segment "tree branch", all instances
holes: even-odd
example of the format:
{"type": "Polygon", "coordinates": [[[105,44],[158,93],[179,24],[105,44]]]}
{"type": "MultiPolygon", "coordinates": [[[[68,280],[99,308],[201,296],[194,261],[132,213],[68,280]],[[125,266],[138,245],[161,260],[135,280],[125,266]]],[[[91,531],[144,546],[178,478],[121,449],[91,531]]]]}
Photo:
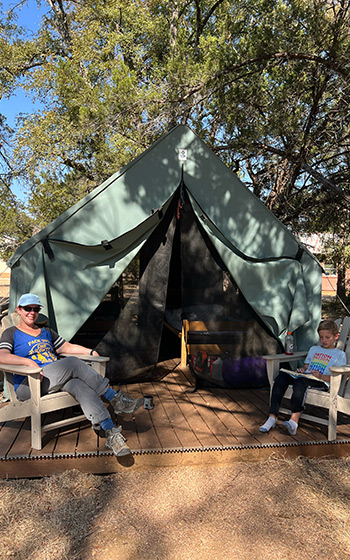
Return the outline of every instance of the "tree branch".
{"type": "MultiPolygon", "coordinates": [[[[269,145],[260,142],[256,143],[257,147],[262,148],[268,152],[278,155],[286,159],[295,164],[299,164],[305,171],[320,183],[327,188],[339,195],[350,204],[350,195],[349,195],[319,172],[314,169],[308,164],[305,161],[300,155],[296,154],[289,154],[284,151],[269,145]]],[[[214,152],[228,150],[232,149],[232,146],[228,145],[219,145],[214,148],[214,152]]]]}

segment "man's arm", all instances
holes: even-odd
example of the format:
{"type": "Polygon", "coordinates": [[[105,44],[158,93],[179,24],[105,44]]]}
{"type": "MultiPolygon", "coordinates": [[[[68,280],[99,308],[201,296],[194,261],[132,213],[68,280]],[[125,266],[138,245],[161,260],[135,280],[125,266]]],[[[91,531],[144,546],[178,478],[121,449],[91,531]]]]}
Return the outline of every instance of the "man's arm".
{"type": "Polygon", "coordinates": [[[11,365],[21,365],[33,367],[37,366],[36,362],[33,360],[13,354],[8,350],[4,349],[0,349],[0,363],[11,365]]]}
{"type": "MultiPolygon", "coordinates": [[[[81,354],[88,355],[91,353],[91,349],[80,345],[74,344],[72,344],[67,341],[65,341],[56,351],[57,354],[65,353],[66,354],[81,354]]],[[[94,350],[91,355],[95,356],[99,356],[98,351],[94,350]]]]}

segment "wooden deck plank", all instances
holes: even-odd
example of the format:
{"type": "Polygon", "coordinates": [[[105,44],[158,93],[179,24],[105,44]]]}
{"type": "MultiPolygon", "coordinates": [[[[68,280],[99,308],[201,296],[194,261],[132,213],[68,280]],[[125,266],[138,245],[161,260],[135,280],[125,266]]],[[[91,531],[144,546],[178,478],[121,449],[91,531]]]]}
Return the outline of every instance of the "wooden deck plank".
{"type": "MultiPolygon", "coordinates": [[[[199,419],[199,415],[185,393],[189,386],[182,384],[183,376],[180,378],[178,372],[172,372],[169,377],[171,378],[171,391],[172,397],[178,408],[180,416],[180,421],[176,423],[176,429],[179,438],[182,442],[183,446],[194,447],[202,447],[202,444],[198,436],[198,430],[202,427],[199,419]]],[[[168,388],[170,391],[169,380],[167,382],[168,388]]]]}
{"type": "MultiPolygon", "coordinates": [[[[75,455],[78,442],[78,439],[80,427],[80,422],[77,423],[69,425],[65,427],[59,429],[59,432],[57,432],[56,444],[53,450],[53,457],[69,454],[75,455]]],[[[63,419],[70,417],[73,414],[70,408],[63,410],[63,419]]],[[[84,425],[90,425],[87,419],[84,425]]]]}
{"type": "Polygon", "coordinates": [[[98,435],[94,431],[90,423],[86,422],[80,424],[76,448],[76,454],[85,453],[97,453],[98,447],[98,435]]]}
{"type": "Polygon", "coordinates": [[[22,429],[26,419],[20,419],[7,422],[2,424],[0,435],[0,457],[4,457],[8,458],[12,448],[18,435],[22,429]]]}
{"type": "MultiPolygon", "coordinates": [[[[253,422],[242,406],[235,397],[235,390],[231,389],[226,390],[219,388],[207,388],[207,392],[211,391],[213,393],[220,394],[222,399],[225,399],[224,405],[227,410],[229,417],[226,416],[230,426],[230,430],[234,438],[242,445],[250,444],[254,443],[258,445],[259,441],[254,435],[256,431],[256,421],[253,422]]],[[[188,368],[182,368],[183,373],[189,384],[193,385],[194,382],[193,377],[188,368]]],[[[201,387],[197,392],[204,391],[201,387]]],[[[235,444],[233,440],[230,445],[235,444]]]]}
{"type": "MultiPolygon", "coordinates": [[[[180,388],[177,393],[177,398],[179,406],[182,412],[186,417],[189,425],[199,442],[201,447],[215,447],[221,445],[220,440],[213,433],[211,427],[211,423],[215,421],[211,411],[205,411],[204,406],[204,401],[201,395],[194,393],[189,393],[180,388]]],[[[183,369],[180,367],[176,369],[183,374],[183,369]]],[[[220,425],[220,432],[222,428],[220,425]]]]}
{"type": "Polygon", "coordinates": [[[7,455],[7,458],[22,457],[28,457],[30,452],[31,430],[31,425],[30,418],[26,418],[23,423],[20,430],[19,430],[16,438],[14,441],[12,446],[7,455]]]}
{"type": "Polygon", "coordinates": [[[149,393],[153,395],[154,409],[150,411],[150,416],[159,440],[162,449],[181,447],[181,443],[172,427],[168,413],[168,393],[163,383],[161,384],[152,384],[152,391],[149,393]]]}
{"type": "MultiPolygon", "coordinates": [[[[241,443],[237,433],[238,424],[236,420],[229,411],[223,399],[219,399],[219,394],[215,394],[212,390],[200,390],[197,395],[201,397],[200,407],[202,407],[200,413],[207,418],[210,423],[211,429],[218,439],[221,445],[228,446],[241,443]]],[[[196,401],[199,404],[198,398],[196,401]]]]}
{"type": "MultiPolygon", "coordinates": [[[[155,449],[163,449],[155,425],[155,411],[158,418],[160,413],[157,410],[159,404],[155,399],[155,408],[151,411],[141,408],[136,412],[134,421],[135,427],[135,431],[126,436],[131,449],[138,449],[142,450],[155,449]]],[[[146,383],[138,384],[134,387],[138,390],[137,394],[144,395],[149,394],[153,394],[153,385],[150,381],[146,383]]]]}
{"type": "MultiPolygon", "coordinates": [[[[216,413],[213,407],[212,408],[207,400],[211,400],[211,395],[205,391],[198,391],[198,392],[186,395],[190,403],[194,406],[200,417],[205,427],[202,433],[197,434],[204,447],[212,447],[226,445],[230,445],[232,442],[232,434],[228,433],[227,427],[222,422],[216,413]]],[[[217,404],[215,401],[215,407],[217,404]]]]}
{"type": "Polygon", "coordinates": [[[223,391],[227,398],[226,405],[227,408],[232,417],[231,424],[231,429],[242,445],[265,443],[265,435],[262,434],[258,434],[256,420],[252,419],[244,404],[239,394],[229,390],[231,392],[223,391]]]}
{"type": "Polygon", "coordinates": [[[158,395],[165,407],[165,411],[168,419],[169,425],[173,431],[177,439],[178,443],[177,447],[192,447],[199,444],[198,439],[194,433],[187,417],[189,411],[188,406],[190,406],[186,398],[183,408],[180,405],[180,401],[182,397],[182,394],[177,394],[176,390],[178,386],[177,382],[172,378],[173,372],[163,381],[161,393],[158,389],[158,395]]]}
{"type": "Polygon", "coordinates": [[[198,446],[199,442],[198,438],[194,432],[189,421],[189,407],[192,407],[186,398],[181,407],[181,400],[186,387],[183,383],[184,377],[181,378],[182,383],[180,388],[179,381],[179,374],[172,371],[164,381],[165,386],[168,393],[168,415],[172,426],[176,433],[179,440],[183,448],[190,448],[198,446]]]}
{"type": "Polygon", "coordinates": [[[219,398],[226,410],[225,415],[226,421],[231,431],[239,441],[242,444],[247,444],[249,440],[251,443],[253,438],[256,443],[266,443],[266,439],[265,434],[258,433],[259,422],[255,413],[253,418],[250,417],[244,407],[244,402],[242,405],[242,399],[241,395],[233,390],[226,391],[220,388],[216,389],[212,389],[213,393],[219,398]]]}

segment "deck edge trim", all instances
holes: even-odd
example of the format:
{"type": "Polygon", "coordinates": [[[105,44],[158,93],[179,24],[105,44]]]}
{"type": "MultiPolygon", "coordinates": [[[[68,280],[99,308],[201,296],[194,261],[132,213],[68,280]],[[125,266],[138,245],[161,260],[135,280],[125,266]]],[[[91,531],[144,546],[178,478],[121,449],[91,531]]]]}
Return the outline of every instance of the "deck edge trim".
{"type": "MultiPolygon", "coordinates": [[[[234,451],[242,451],[254,449],[256,450],[263,449],[280,449],[294,447],[321,446],[330,447],[335,445],[339,446],[350,444],[350,439],[345,440],[323,441],[291,442],[279,443],[254,444],[225,446],[213,446],[188,448],[185,447],[173,448],[138,450],[131,450],[134,456],[152,455],[173,454],[202,453],[217,451],[217,452],[234,451]]],[[[91,458],[95,458],[107,456],[113,456],[113,452],[106,451],[104,452],[79,453],[69,454],[70,453],[55,455],[56,456],[48,455],[32,456],[30,457],[21,455],[9,457],[0,457],[0,462],[21,461],[34,461],[72,459],[91,458]]]]}

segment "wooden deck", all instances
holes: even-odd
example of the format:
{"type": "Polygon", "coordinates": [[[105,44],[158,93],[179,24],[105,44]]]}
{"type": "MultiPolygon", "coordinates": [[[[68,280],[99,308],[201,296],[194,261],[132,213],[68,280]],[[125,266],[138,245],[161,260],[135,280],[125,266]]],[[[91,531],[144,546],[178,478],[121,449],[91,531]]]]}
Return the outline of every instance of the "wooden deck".
{"type": "MultiPolygon", "coordinates": [[[[188,368],[180,368],[180,360],[172,360],[157,366],[170,373],[160,381],[129,385],[122,388],[134,396],[149,394],[153,396],[155,408],[151,411],[140,408],[133,419],[131,414],[119,419],[133,455],[117,459],[105,446],[105,439],[96,435],[87,422],[46,434],[41,452],[30,448],[30,419],[0,424],[0,477],[36,477],[59,473],[71,468],[92,473],[110,473],[132,468],[137,469],[170,466],[264,460],[271,457],[322,456],[342,456],[350,454],[350,418],[340,418],[341,424],[338,429],[337,442],[327,443],[325,427],[301,421],[296,437],[291,437],[280,428],[273,430],[268,434],[259,433],[258,427],[267,416],[269,394],[267,389],[239,389],[203,388],[193,393],[189,392],[193,386],[193,379],[188,368]]],[[[47,420],[52,421],[52,412],[47,420]]]]}

